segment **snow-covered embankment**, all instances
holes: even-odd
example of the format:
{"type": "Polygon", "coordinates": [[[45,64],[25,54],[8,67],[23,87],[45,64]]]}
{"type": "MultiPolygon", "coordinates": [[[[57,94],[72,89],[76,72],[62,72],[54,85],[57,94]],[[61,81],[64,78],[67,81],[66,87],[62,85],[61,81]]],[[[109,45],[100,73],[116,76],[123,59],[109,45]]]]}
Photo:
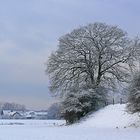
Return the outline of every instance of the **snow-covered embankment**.
{"type": "Polygon", "coordinates": [[[87,118],[85,122],[84,120],[81,125],[86,127],[87,125],[87,127],[91,126],[89,127],[100,128],[124,128],[134,126],[134,127],[138,127],[140,124],[139,122],[140,118],[138,114],[137,113],[135,114],[129,114],[126,110],[126,105],[124,104],[117,104],[115,105],[111,105],[107,106],[104,108],[94,113],[87,118]]]}

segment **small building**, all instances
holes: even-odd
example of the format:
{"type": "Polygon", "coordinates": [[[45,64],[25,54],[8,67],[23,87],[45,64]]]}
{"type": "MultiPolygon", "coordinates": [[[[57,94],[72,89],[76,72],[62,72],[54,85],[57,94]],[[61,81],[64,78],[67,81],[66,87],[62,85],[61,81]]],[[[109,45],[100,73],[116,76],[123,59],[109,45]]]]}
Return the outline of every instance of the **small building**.
{"type": "Polygon", "coordinates": [[[49,112],[45,112],[41,111],[40,112],[36,112],[36,119],[47,119],[48,113],[49,112]]]}
{"type": "Polygon", "coordinates": [[[23,114],[17,111],[5,110],[3,110],[0,115],[1,117],[0,118],[5,119],[23,119],[24,118],[23,114]]]}
{"type": "Polygon", "coordinates": [[[34,111],[28,111],[30,112],[26,112],[25,118],[28,119],[35,119],[35,115],[36,116],[34,111]]]}
{"type": "Polygon", "coordinates": [[[11,119],[22,119],[23,118],[23,114],[22,116],[19,112],[15,111],[12,111],[14,112],[10,112],[10,114],[9,114],[11,119]]]}

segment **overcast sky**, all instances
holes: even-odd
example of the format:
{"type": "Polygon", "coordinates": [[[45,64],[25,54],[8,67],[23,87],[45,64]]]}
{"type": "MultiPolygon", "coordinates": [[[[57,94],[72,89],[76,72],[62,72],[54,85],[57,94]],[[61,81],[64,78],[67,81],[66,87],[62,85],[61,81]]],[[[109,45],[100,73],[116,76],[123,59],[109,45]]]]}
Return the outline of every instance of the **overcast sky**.
{"type": "Polygon", "coordinates": [[[128,32],[129,36],[133,37],[139,35],[140,35],[140,0],[73,0],[8,0],[0,0],[0,101],[4,101],[15,102],[19,103],[24,104],[29,108],[38,109],[45,109],[54,99],[50,98],[48,87],[48,79],[44,72],[46,68],[44,64],[51,52],[55,50],[57,46],[57,42],[58,38],[65,34],[82,25],[86,25],[89,23],[100,22],[104,22],[108,24],[117,25],[124,30],[128,32]]]}

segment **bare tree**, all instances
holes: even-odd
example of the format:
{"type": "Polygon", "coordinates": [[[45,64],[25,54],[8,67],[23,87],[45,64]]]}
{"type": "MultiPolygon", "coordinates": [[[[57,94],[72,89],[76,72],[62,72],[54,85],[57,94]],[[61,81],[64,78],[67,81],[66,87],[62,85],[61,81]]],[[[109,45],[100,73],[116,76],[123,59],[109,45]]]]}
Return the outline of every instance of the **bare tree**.
{"type": "Polygon", "coordinates": [[[134,51],[132,46],[132,42],[127,36],[126,32],[120,29],[116,26],[112,26],[102,23],[94,23],[87,26],[81,27],[72,31],[72,32],[63,36],[59,40],[58,50],[51,55],[48,61],[47,65],[47,69],[46,71],[49,75],[51,83],[50,84],[50,89],[54,92],[66,93],[66,91],[75,88],[80,88],[86,86],[94,88],[100,85],[114,85],[116,80],[122,82],[127,82],[129,77],[130,71],[133,65],[133,61],[134,57],[133,58],[134,51]]]}
{"type": "Polygon", "coordinates": [[[129,112],[133,113],[140,112],[140,74],[138,71],[138,74],[137,72],[133,78],[133,80],[132,80],[130,85],[129,88],[129,92],[128,101],[127,108],[129,112]]]}
{"type": "Polygon", "coordinates": [[[7,103],[1,103],[0,105],[0,109],[3,110],[8,110],[21,111],[25,111],[26,109],[27,108],[23,105],[18,104],[14,103],[10,103],[6,102],[7,103]]]}

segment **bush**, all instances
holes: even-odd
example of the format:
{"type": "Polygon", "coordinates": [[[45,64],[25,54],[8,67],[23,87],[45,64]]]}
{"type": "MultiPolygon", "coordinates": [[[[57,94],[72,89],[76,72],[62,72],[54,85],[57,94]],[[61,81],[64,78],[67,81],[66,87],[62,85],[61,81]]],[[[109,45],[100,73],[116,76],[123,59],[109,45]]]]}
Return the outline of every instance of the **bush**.
{"type": "Polygon", "coordinates": [[[106,100],[104,92],[106,91],[105,89],[103,93],[103,89],[100,88],[95,90],[91,89],[72,92],[68,94],[67,95],[64,99],[62,103],[61,114],[62,116],[66,121],[69,124],[73,123],[77,121],[82,117],[84,116],[91,111],[94,111],[104,106],[106,100]]]}

